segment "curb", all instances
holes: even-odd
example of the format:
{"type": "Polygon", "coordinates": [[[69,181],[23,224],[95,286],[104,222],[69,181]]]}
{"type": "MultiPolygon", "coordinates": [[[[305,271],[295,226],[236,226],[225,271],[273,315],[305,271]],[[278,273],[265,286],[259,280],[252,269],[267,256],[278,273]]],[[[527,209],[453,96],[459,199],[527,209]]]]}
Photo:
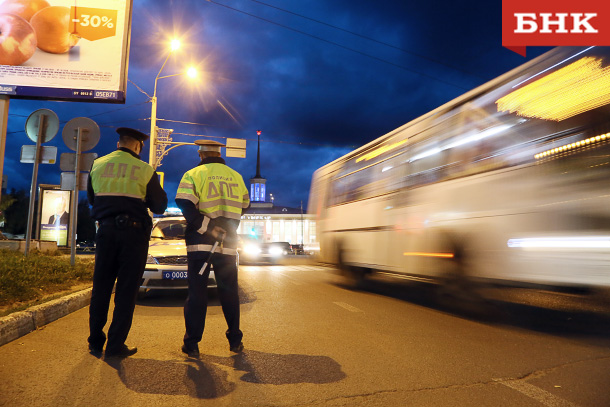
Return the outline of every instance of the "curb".
{"type": "Polygon", "coordinates": [[[46,303],[32,307],[24,311],[12,313],[5,317],[0,318],[0,346],[19,338],[47,324],[82,308],[89,305],[90,301],[92,288],[86,289],[46,303]]]}

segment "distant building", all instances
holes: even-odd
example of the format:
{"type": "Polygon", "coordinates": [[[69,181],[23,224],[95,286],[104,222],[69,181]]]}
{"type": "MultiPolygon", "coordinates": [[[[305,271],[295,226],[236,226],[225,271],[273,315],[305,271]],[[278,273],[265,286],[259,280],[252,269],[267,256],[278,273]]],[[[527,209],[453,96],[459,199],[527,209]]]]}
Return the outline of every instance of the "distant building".
{"type": "Polygon", "coordinates": [[[253,203],[247,211],[241,218],[238,234],[248,235],[264,242],[288,242],[292,244],[312,244],[316,242],[316,225],[313,214],[301,213],[301,208],[292,208],[280,206],[276,206],[271,203],[265,203],[270,206],[260,207],[257,203],[253,203]]]}
{"type": "Polygon", "coordinates": [[[303,208],[293,208],[274,205],[272,194],[271,200],[267,202],[266,187],[266,180],[260,173],[260,131],[256,133],[259,137],[258,142],[256,175],[250,179],[250,190],[251,206],[241,218],[238,234],[246,235],[264,242],[288,242],[292,244],[299,244],[308,245],[316,242],[316,226],[314,215],[307,214],[303,208]]]}
{"type": "MultiPolygon", "coordinates": [[[[260,130],[256,132],[258,136],[257,155],[256,175],[250,179],[250,196],[251,202],[256,203],[266,203],[266,179],[260,175],[260,135],[261,131],[260,130]]],[[[272,201],[271,204],[272,207],[272,201]]]]}

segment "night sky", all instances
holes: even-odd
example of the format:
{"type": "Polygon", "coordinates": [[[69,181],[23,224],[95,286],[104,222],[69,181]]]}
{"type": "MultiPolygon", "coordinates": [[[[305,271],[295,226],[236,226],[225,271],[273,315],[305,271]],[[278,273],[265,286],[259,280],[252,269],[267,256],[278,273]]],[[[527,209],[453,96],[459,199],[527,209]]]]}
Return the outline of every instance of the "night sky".
{"type": "MultiPolygon", "coordinates": [[[[126,105],[88,103],[11,100],[4,171],[8,178],[8,188],[29,190],[33,165],[18,163],[22,144],[32,144],[23,131],[26,119],[35,109],[46,108],[56,111],[62,125],[75,117],[90,117],[101,127],[101,141],[93,151],[101,156],[115,150],[117,141],[116,128],[124,125],[149,133],[151,108],[147,94],[152,96],[154,80],[167,54],[169,40],[175,36],[182,40],[182,48],[171,57],[161,75],[180,73],[188,64],[197,64],[202,73],[198,83],[188,82],[186,76],[161,79],[158,83],[158,119],[158,127],[174,129],[173,140],[188,142],[207,137],[223,142],[225,137],[247,139],[247,159],[230,158],[226,162],[242,174],[246,183],[256,172],[256,130],[261,130],[261,175],[267,179],[267,193],[273,193],[277,205],[299,207],[301,202],[306,207],[312,173],[321,166],[545,52],[548,48],[528,48],[527,59],[501,46],[501,1],[475,0],[398,1],[344,0],[228,0],[154,1],[134,0],[126,105]]],[[[159,171],[165,172],[165,188],[172,204],[181,175],[198,163],[196,147],[176,147],[164,159],[159,171]]],[[[40,166],[39,183],[60,184],[59,164],[40,166]]],[[[58,146],[58,155],[68,151],[59,133],[48,145],[58,146]]],[[[148,162],[147,147],[141,157],[148,162]]]]}

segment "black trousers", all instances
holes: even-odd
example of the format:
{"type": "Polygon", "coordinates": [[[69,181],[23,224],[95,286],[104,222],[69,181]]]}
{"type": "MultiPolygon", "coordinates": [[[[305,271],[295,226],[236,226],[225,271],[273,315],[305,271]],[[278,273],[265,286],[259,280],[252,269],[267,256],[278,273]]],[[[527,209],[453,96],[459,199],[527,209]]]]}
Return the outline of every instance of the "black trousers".
{"type": "MultiPolygon", "coordinates": [[[[208,291],[207,286],[210,270],[209,264],[202,276],[198,274],[210,252],[193,254],[188,256],[188,295],[184,308],[186,331],[184,338],[184,345],[190,349],[195,348],[201,340],[204,331],[208,300],[208,291]]],[[[243,334],[239,328],[240,322],[240,309],[238,289],[238,272],[235,255],[229,255],[214,253],[211,262],[213,266],[218,288],[218,295],[228,328],[225,334],[231,346],[239,344],[242,340],[243,334]]]]}
{"type": "Polygon", "coordinates": [[[96,237],[96,243],[95,262],[90,310],[90,334],[88,341],[93,346],[102,348],[106,340],[106,336],[103,330],[107,321],[109,305],[113,287],[116,281],[113,318],[108,331],[108,341],[106,349],[118,350],[125,342],[131,327],[138,291],[146,263],[151,228],[131,226],[120,230],[113,224],[100,225],[96,237]]]}

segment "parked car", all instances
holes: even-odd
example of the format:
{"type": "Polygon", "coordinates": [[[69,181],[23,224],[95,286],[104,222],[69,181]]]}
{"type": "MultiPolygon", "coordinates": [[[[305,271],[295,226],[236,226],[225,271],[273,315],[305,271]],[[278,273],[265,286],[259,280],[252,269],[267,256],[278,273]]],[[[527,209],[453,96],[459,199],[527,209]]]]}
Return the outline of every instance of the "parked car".
{"type": "Polygon", "coordinates": [[[77,242],[76,246],[76,250],[80,252],[88,252],[92,254],[94,254],[96,245],[94,241],[80,241],[82,242],[77,242]]]}
{"type": "MultiPolygon", "coordinates": [[[[150,240],[147,263],[140,286],[140,295],[144,294],[149,290],[167,290],[184,289],[188,288],[187,279],[187,254],[185,240],[186,220],[181,216],[155,218],[150,240]]],[[[208,282],[208,288],[217,288],[213,267],[208,282]]]]}

